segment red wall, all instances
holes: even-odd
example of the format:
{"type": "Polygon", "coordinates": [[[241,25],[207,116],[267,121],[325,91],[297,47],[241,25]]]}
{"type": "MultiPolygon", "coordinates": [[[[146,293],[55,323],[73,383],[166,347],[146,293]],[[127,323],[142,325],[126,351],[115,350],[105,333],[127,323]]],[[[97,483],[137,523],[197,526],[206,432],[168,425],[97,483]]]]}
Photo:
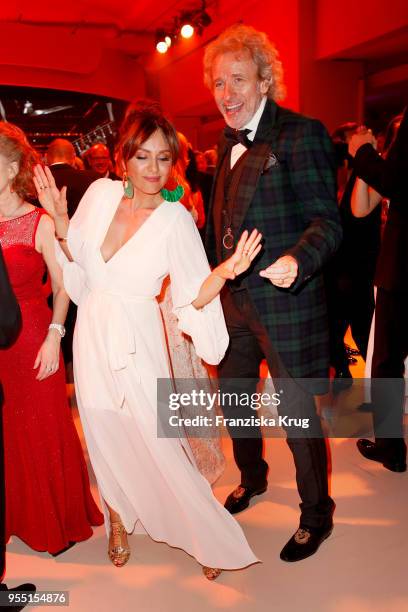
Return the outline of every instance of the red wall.
{"type": "Polygon", "coordinates": [[[300,0],[299,5],[299,30],[300,70],[299,74],[300,108],[303,113],[320,119],[331,133],[339,125],[348,121],[356,121],[360,120],[359,113],[360,80],[363,75],[363,63],[359,61],[333,61],[316,59],[317,51],[317,24],[314,11],[315,2],[311,0],[300,0]]]}
{"type": "Polygon", "coordinates": [[[408,0],[316,0],[317,46],[317,58],[329,57],[344,50],[390,33],[408,25],[408,0]]]}
{"type": "Polygon", "coordinates": [[[48,26],[29,26],[21,24],[0,22],[0,82],[5,85],[13,85],[63,89],[127,99],[145,95],[145,76],[139,61],[130,55],[110,45],[108,37],[86,29],[71,30],[48,26]]]}

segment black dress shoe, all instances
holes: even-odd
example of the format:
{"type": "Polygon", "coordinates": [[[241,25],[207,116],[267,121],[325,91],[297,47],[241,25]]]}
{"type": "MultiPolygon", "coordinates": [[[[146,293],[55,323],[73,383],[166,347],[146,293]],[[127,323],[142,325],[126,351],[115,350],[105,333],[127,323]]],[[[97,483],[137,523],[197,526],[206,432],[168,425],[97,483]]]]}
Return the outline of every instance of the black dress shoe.
{"type": "MultiPolygon", "coordinates": [[[[26,593],[36,593],[36,585],[29,583],[25,583],[9,589],[6,584],[0,582],[0,592],[15,593],[23,592],[26,593]]],[[[0,604],[1,610],[9,610],[14,612],[18,612],[23,610],[28,603],[25,603],[19,606],[11,605],[9,607],[3,599],[0,604]]]]}
{"type": "Polygon", "coordinates": [[[57,557],[68,551],[69,549],[73,548],[76,544],[76,542],[69,542],[68,546],[55,553],[50,553],[52,557],[57,557]]]}
{"type": "Polygon", "coordinates": [[[314,554],[318,549],[321,543],[331,535],[333,528],[332,523],[329,527],[320,529],[316,528],[299,528],[283,548],[280,554],[281,560],[288,562],[294,562],[302,560],[314,554]]]}
{"type": "Polygon", "coordinates": [[[348,368],[343,369],[336,369],[334,378],[332,384],[332,389],[334,396],[345,390],[351,387],[353,383],[353,379],[351,374],[348,368]]]}
{"type": "Polygon", "coordinates": [[[367,439],[359,439],[357,442],[357,447],[359,451],[365,458],[382,463],[383,466],[387,469],[394,472],[405,472],[407,468],[406,461],[406,451],[405,442],[399,453],[392,449],[388,450],[378,445],[378,444],[367,439]]]}
{"type": "Polygon", "coordinates": [[[231,514],[235,514],[245,509],[249,506],[250,499],[255,496],[264,493],[267,489],[266,483],[265,486],[259,489],[253,489],[248,487],[244,487],[240,485],[228,496],[224,505],[224,506],[231,514]]]}

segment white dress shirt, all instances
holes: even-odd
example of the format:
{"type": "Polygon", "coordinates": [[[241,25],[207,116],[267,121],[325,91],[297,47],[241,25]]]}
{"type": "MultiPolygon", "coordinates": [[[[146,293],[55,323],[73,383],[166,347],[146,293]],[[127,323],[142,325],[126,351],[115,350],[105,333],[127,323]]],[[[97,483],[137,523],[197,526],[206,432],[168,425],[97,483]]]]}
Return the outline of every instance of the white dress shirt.
{"type": "MultiPolygon", "coordinates": [[[[247,138],[251,141],[254,140],[259,123],[267,101],[267,96],[263,96],[260,104],[257,110],[251,119],[242,129],[248,129],[251,131],[247,134],[247,138]]],[[[246,152],[247,148],[240,143],[238,143],[232,147],[231,152],[230,167],[232,168],[241,156],[246,152]]]]}

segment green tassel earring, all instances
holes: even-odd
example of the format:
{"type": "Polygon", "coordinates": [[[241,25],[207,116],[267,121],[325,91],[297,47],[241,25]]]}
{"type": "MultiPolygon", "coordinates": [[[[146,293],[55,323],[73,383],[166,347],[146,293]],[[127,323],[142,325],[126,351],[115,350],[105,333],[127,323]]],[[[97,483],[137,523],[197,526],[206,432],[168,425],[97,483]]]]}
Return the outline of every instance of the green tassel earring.
{"type": "Polygon", "coordinates": [[[184,194],[184,189],[182,185],[177,185],[177,186],[174,190],[170,190],[163,188],[160,192],[164,200],[171,202],[175,202],[180,200],[184,194]]]}
{"type": "Polygon", "coordinates": [[[129,199],[132,199],[134,195],[134,188],[131,180],[128,176],[126,172],[124,172],[122,181],[123,183],[124,192],[124,196],[129,199]]]}

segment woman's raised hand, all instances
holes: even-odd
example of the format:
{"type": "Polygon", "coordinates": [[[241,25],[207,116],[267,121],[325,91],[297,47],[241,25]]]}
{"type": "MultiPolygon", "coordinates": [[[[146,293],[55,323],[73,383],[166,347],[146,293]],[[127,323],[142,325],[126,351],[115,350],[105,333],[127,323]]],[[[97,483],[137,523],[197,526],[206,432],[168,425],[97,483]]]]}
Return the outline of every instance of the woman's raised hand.
{"type": "Polygon", "coordinates": [[[232,256],[220,264],[214,271],[217,274],[223,278],[228,280],[232,280],[237,276],[248,270],[252,262],[261,250],[262,246],[261,242],[262,238],[262,234],[255,229],[250,233],[246,230],[244,231],[239,240],[234,253],[232,256]]]}
{"type": "Polygon", "coordinates": [[[57,187],[53,176],[50,170],[47,166],[43,167],[39,164],[37,164],[34,169],[34,175],[33,179],[37,192],[39,201],[48,214],[54,219],[58,217],[63,217],[67,215],[67,208],[66,189],[65,185],[60,191],[57,187]]]}

